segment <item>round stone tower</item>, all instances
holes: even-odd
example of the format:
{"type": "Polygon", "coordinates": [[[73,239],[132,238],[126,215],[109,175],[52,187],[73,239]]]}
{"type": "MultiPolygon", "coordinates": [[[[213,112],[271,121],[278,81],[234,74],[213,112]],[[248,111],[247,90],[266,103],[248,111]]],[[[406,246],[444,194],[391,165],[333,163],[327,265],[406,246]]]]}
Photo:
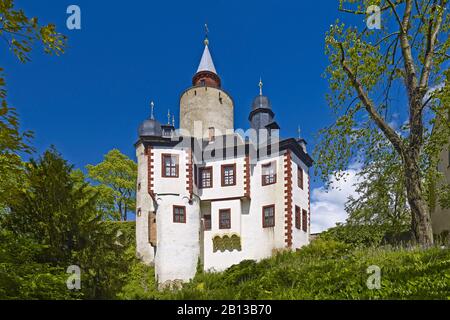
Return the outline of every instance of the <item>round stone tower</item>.
{"type": "Polygon", "coordinates": [[[206,138],[212,134],[216,136],[225,134],[227,130],[234,130],[234,106],[232,98],[226,92],[221,89],[221,80],[216,71],[209,49],[209,43],[207,39],[205,41],[205,47],[197,73],[194,76],[192,82],[193,86],[187,90],[181,95],[180,102],[180,127],[182,135],[191,136],[198,138],[206,138]]]}

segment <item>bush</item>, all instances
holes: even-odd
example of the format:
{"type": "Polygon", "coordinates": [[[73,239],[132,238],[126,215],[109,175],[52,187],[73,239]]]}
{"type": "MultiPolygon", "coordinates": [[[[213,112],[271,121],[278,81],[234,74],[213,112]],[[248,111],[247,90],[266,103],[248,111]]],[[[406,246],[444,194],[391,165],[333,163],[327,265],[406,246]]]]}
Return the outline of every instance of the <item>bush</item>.
{"type": "Polygon", "coordinates": [[[298,300],[319,299],[450,299],[450,250],[437,248],[426,249],[403,249],[364,247],[359,248],[334,240],[319,239],[297,252],[282,252],[271,258],[259,262],[244,261],[221,273],[200,273],[179,291],[155,293],[153,278],[149,275],[154,271],[137,265],[131,283],[126,288],[126,298],[159,299],[214,299],[218,300],[229,299],[294,299],[298,300]],[[370,275],[367,268],[374,265],[379,266],[381,270],[381,290],[372,290],[368,288],[367,281],[370,275]],[[152,284],[153,288],[142,292],[142,283],[152,284]],[[145,282],[141,275],[148,272],[149,282],[145,282]]]}
{"type": "Polygon", "coordinates": [[[378,246],[382,244],[385,235],[387,231],[386,227],[378,225],[366,225],[338,224],[337,226],[326,231],[322,233],[319,237],[326,240],[333,240],[345,243],[355,247],[365,247],[378,246]]]}

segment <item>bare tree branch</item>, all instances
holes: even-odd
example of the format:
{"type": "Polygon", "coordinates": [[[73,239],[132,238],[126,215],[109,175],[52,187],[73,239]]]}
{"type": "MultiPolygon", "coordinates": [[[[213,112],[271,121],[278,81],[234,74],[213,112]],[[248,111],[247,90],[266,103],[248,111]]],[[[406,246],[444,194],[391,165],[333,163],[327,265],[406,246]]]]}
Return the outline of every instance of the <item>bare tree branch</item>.
{"type": "Polygon", "coordinates": [[[402,21],[401,21],[396,9],[396,5],[394,3],[393,4],[391,0],[387,0],[387,1],[393,12],[396,18],[399,25],[403,32],[404,33],[406,32],[403,26],[402,21]]]}

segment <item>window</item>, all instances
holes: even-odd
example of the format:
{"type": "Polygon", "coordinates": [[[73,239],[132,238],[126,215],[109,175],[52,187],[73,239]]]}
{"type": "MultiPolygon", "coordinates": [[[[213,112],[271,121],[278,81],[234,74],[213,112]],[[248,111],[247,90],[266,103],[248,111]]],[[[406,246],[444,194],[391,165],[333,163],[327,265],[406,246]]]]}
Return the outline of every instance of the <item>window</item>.
{"type": "Polygon", "coordinates": [[[236,185],[236,164],[233,164],[229,165],[222,165],[222,186],[232,186],[236,185]]]}
{"type": "Polygon", "coordinates": [[[267,228],[274,227],[275,225],[275,206],[273,205],[269,205],[271,206],[267,206],[263,207],[263,228],[267,228]]]}
{"type": "Polygon", "coordinates": [[[164,129],[163,132],[163,136],[168,137],[170,137],[172,134],[172,130],[170,129],[164,129]]]}
{"type": "Polygon", "coordinates": [[[229,209],[222,209],[220,210],[219,211],[219,229],[230,229],[231,227],[231,210],[229,209]]]}
{"type": "Polygon", "coordinates": [[[295,225],[296,229],[301,229],[301,211],[300,207],[296,206],[295,209],[295,225]]]}
{"type": "Polygon", "coordinates": [[[198,167],[195,163],[194,165],[194,169],[193,167],[194,173],[194,183],[197,187],[198,185],[198,167]]]}
{"type": "Polygon", "coordinates": [[[178,155],[167,154],[163,154],[162,157],[162,175],[163,177],[174,178],[178,178],[179,174],[179,159],[178,155]]]}
{"type": "Polygon", "coordinates": [[[262,185],[264,186],[272,184],[274,184],[277,182],[276,167],[276,162],[272,162],[261,166],[263,167],[262,168],[262,185]]]}
{"type": "Polygon", "coordinates": [[[304,188],[304,177],[303,170],[299,165],[297,168],[297,173],[298,187],[303,190],[304,188]]]}
{"type": "Polygon", "coordinates": [[[211,215],[205,215],[204,218],[204,230],[208,231],[211,230],[211,215]]]}
{"type": "Polygon", "coordinates": [[[173,222],[176,223],[186,223],[186,207],[182,206],[174,206],[173,209],[173,222]]]}
{"type": "Polygon", "coordinates": [[[203,167],[205,168],[200,168],[199,173],[200,171],[200,188],[212,188],[213,186],[213,171],[212,167],[203,167]]]}
{"type": "Polygon", "coordinates": [[[302,213],[302,223],[303,231],[306,232],[307,232],[308,220],[308,214],[306,210],[303,210],[302,213]]]}
{"type": "Polygon", "coordinates": [[[214,127],[210,127],[209,130],[209,141],[211,142],[215,141],[215,129],[214,127]]]}

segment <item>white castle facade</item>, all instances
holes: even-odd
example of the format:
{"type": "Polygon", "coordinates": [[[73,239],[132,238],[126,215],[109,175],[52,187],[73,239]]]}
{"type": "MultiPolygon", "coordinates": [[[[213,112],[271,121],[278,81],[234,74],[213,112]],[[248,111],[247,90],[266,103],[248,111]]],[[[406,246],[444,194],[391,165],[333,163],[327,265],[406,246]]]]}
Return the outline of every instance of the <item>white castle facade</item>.
{"type": "Polygon", "coordinates": [[[204,52],[197,72],[193,78],[193,86],[182,93],[180,101],[180,128],[176,130],[173,124],[162,125],[152,116],[139,127],[139,139],[135,145],[138,165],[137,210],[136,220],[137,254],[146,264],[154,264],[157,282],[161,285],[178,281],[185,282],[193,278],[199,265],[206,271],[221,271],[244,260],[258,260],[269,257],[279,250],[296,250],[309,243],[310,225],[310,168],[313,162],[306,150],[306,142],[299,138],[281,139],[270,101],[262,92],[262,82],[260,92],[249,109],[250,129],[243,133],[234,133],[234,103],[230,95],[221,88],[221,80],[215,69],[206,40],[204,52]]]}

